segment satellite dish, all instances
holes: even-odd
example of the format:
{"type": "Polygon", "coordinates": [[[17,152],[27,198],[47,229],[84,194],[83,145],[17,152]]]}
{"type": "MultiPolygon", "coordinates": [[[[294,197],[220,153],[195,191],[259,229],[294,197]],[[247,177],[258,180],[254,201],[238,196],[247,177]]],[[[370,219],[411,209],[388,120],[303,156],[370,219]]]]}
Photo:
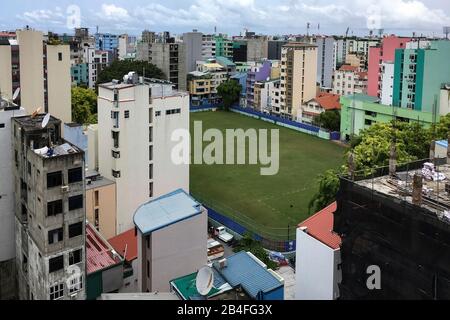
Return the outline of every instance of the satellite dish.
{"type": "Polygon", "coordinates": [[[41,124],[41,127],[44,128],[47,126],[50,119],[50,115],[48,112],[44,117],[41,124]]]}
{"type": "Polygon", "coordinates": [[[196,279],[196,287],[198,292],[203,296],[207,296],[209,292],[210,292],[213,286],[214,280],[214,275],[210,267],[206,266],[204,266],[198,271],[196,279]]]}
{"type": "Polygon", "coordinates": [[[13,95],[12,100],[14,101],[16,100],[20,93],[20,87],[18,87],[15,91],[13,95]]]}

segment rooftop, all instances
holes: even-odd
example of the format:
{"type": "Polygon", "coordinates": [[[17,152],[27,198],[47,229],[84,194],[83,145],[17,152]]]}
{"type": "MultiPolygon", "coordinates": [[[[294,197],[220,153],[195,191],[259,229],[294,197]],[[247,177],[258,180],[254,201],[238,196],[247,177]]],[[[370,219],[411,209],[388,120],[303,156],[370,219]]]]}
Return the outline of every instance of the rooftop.
{"type": "Polygon", "coordinates": [[[345,96],[346,98],[351,99],[357,100],[359,101],[371,103],[379,103],[380,101],[381,100],[377,97],[373,97],[365,94],[361,94],[357,93],[356,94],[348,95],[345,96]]]}
{"type": "Polygon", "coordinates": [[[112,247],[100,234],[90,223],[86,223],[86,264],[87,274],[91,274],[117,265],[123,262],[122,258],[116,253],[112,247]]]}
{"type": "Polygon", "coordinates": [[[140,206],[135,213],[134,218],[134,223],[144,236],[145,235],[178,222],[192,217],[201,213],[202,212],[201,205],[182,189],[178,189],[140,206]]]}
{"type": "Polygon", "coordinates": [[[137,238],[134,227],[133,228],[114,237],[108,240],[108,241],[118,254],[122,255],[126,261],[132,261],[138,258],[137,238]]]}
{"type": "Polygon", "coordinates": [[[339,235],[333,232],[334,217],[334,213],[337,208],[337,203],[335,202],[325,208],[315,214],[298,225],[299,228],[306,227],[307,229],[307,233],[314,238],[333,249],[339,249],[341,244],[341,239],[339,235]]]}
{"type": "Polygon", "coordinates": [[[224,269],[219,269],[218,266],[214,266],[220,273],[223,278],[234,288],[241,286],[250,297],[254,299],[257,299],[260,292],[267,293],[284,285],[284,280],[275,276],[274,273],[270,272],[263,263],[250,254],[244,251],[243,251],[227,257],[227,265],[224,269]]]}
{"type": "MultiPolygon", "coordinates": [[[[373,179],[365,173],[366,178],[359,179],[355,179],[355,184],[368,189],[372,192],[393,198],[396,202],[414,205],[412,195],[414,174],[421,174],[423,178],[422,181],[422,201],[420,206],[427,213],[450,225],[450,165],[445,163],[446,158],[441,159],[435,159],[435,164],[422,160],[402,165],[397,165],[397,173],[393,176],[388,175],[388,167],[377,168],[373,173],[373,179]]],[[[360,173],[356,173],[357,178],[360,173]]]]}
{"type": "Polygon", "coordinates": [[[95,171],[91,171],[86,173],[86,180],[85,178],[86,184],[86,190],[94,189],[99,188],[110,185],[115,184],[115,182],[104,177],[99,174],[99,173],[95,171]]]}
{"type": "Polygon", "coordinates": [[[101,300],[135,300],[133,301],[142,300],[160,300],[164,301],[171,300],[179,300],[179,299],[175,293],[174,293],[173,293],[151,292],[153,293],[116,293],[102,294],[101,296],[101,300]]]}
{"type": "Polygon", "coordinates": [[[359,68],[355,66],[347,65],[342,65],[339,69],[339,71],[349,71],[354,72],[358,70],[359,68]]]}
{"type": "Polygon", "coordinates": [[[309,43],[303,42],[290,42],[286,43],[283,47],[294,48],[305,48],[307,47],[312,48],[316,48],[317,46],[317,45],[309,43]]]}
{"type": "Polygon", "coordinates": [[[321,93],[317,95],[318,96],[314,99],[323,109],[328,110],[334,110],[339,109],[341,108],[340,99],[340,95],[329,93],[321,93]]]}

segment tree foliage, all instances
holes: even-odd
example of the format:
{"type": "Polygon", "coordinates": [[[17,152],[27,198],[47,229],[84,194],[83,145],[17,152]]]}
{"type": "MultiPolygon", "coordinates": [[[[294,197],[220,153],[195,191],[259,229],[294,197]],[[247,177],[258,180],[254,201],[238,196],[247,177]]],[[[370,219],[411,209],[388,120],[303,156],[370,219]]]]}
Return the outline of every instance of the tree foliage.
{"type": "Polygon", "coordinates": [[[114,79],[118,80],[122,80],[124,76],[130,72],[134,71],[140,76],[144,76],[144,70],[145,72],[145,77],[150,78],[165,79],[164,73],[158,68],[154,65],[148,62],[144,61],[138,61],[124,60],[122,61],[116,60],[108,67],[102,70],[99,74],[97,80],[97,84],[110,82],[114,79]]]}
{"type": "Polygon", "coordinates": [[[247,251],[251,252],[255,256],[259,259],[271,269],[277,269],[278,267],[277,263],[271,260],[270,260],[268,252],[264,250],[264,249],[260,242],[254,239],[251,233],[246,233],[243,237],[238,243],[234,249],[234,252],[247,251]]]}
{"type": "Polygon", "coordinates": [[[321,113],[320,115],[315,118],[314,123],[316,125],[329,130],[332,131],[340,131],[340,112],[337,110],[325,110],[327,111],[321,113]]]}
{"type": "Polygon", "coordinates": [[[97,96],[94,90],[86,88],[78,87],[72,87],[72,121],[81,124],[90,124],[97,123],[97,96]]]}
{"type": "Polygon", "coordinates": [[[330,204],[335,201],[335,198],[339,188],[339,179],[338,174],[340,173],[336,170],[330,169],[332,170],[327,170],[324,174],[320,174],[317,179],[319,183],[319,189],[317,193],[313,197],[310,202],[308,207],[310,213],[312,208],[314,213],[324,208],[330,204]]]}
{"type": "Polygon", "coordinates": [[[218,95],[222,98],[223,102],[224,109],[227,110],[235,103],[239,101],[240,94],[242,89],[242,87],[237,81],[229,80],[228,81],[221,83],[217,89],[218,93],[218,95]]]}

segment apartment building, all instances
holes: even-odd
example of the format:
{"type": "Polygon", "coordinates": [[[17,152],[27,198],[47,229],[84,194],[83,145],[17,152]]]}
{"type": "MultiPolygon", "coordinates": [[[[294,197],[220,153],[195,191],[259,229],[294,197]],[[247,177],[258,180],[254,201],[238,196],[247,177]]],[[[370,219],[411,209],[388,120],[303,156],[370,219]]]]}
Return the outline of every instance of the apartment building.
{"type": "Polygon", "coordinates": [[[275,85],[281,81],[278,79],[272,79],[274,80],[268,79],[270,80],[258,81],[254,82],[254,93],[253,108],[258,111],[270,114],[272,109],[272,100],[271,93],[273,92],[275,85]]]}
{"type": "Polygon", "coordinates": [[[86,174],[86,217],[90,224],[106,238],[111,238],[117,235],[117,224],[116,189],[115,182],[102,176],[97,171],[88,171],[86,174]]]}
{"type": "Polygon", "coordinates": [[[183,43],[185,47],[186,59],[186,72],[188,73],[196,70],[196,62],[202,60],[203,54],[203,37],[202,33],[194,29],[193,32],[183,33],[183,43]]]}
{"type": "Polygon", "coordinates": [[[216,49],[216,57],[224,57],[229,59],[233,59],[233,41],[229,39],[228,39],[226,35],[219,34],[218,36],[215,36],[215,40],[216,44],[215,43],[216,49]]]}
{"type": "Polygon", "coordinates": [[[259,104],[255,104],[255,83],[259,81],[265,81],[270,78],[271,70],[271,61],[266,60],[262,62],[254,62],[253,64],[247,73],[246,86],[246,107],[254,108],[259,110],[259,104]]]}
{"type": "Polygon", "coordinates": [[[340,104],[339,95],[330,93],[323,92],[318,94],[315,98],[308,101],[302,106],[298,119],[299,122],[313,123],[315,119],[322,113],[326,111],[340,110],[340,104]]]}
{"type": "Polygon", "coordinates": [[[412,39],[405,37],[389,36],[385,36],[377,46],[373,46],[369,49],[368,62],[368,95],[375,97],[381,98],[381,93],[382,83],[381,85],[382,64],[385,62],[394,62],[396,49],[400,49],[405,48],[407,43],[412,39]]]}
{"type": "Polygon", "coordinates": [[[149,59],[148,61],[154,64],[160,69],[161,69],[166,77],[166,79],[174,84],[176,89],[184,91],[187,89],[186,78],[186,52],[185,54],[186,46],[182,43],[164,43],[160,42],[149,45],[149,59]]]}
{"type": "Polygon", "coordinates": [[[71,123],[71,74],[70,49],[68,45],[56,45],[45,43],[42,32],[29,29],[17,30],[17,40],[9,40],[0,42],[0,64],[2,72],[0,76],[0,91],[4,97],[11,98],[16,89],[20,88],[20,95],[15,103],[21,105],[29,115],[39,108],[43,111],[48,112],[60,119],[65,123],[71,123]]]}
{"type": "Polygon", "coordinates": [[[95,37],[95,49],[97,50],[114,52],[116,56],[119,45],[119,36],[114,34],[108,33],[96,33],[94,37],[95,37]]]}
{"type": "Polygon", "coordinates": [[[317,62],[317,46],[313,44],[297,42],[292,42],[283,46],[282,50],[280,88],[281,86],[280,103],[280,109],[279,116],[290,119],[296,119],[302,105],[309,100],[316,96],[317,62]]]}
{"type": "Polygon", "coordinates": [[[207,263],[207,234],[208,216],[205,208],[182,189],[178,189],[153,200],[143,204],[137,209],[133,219],[137,231],[138,251],[138,291],[143,292],[151,292],[158,291],[167,293],[170,289],[170,281],[177,278],[197,271],[207,263]]]}
{"type": "Polygon", "coordinates": [[[117,205],[116,232],[121,233],[133,227],[132,217],[138,205],[179,188],[189,191],[189,164],[175,164],[171,157],[172,148],[179,143],[171,140],[171,136],[175,129],[189,130],[189,94],[185,92],[180,92],[173,89],[173,84],[167,81],[141,78],[137,80],[134,73],[130,79],[121,83],[108,83],[99,85],[98,108],[98,145],[99,173],[106,178],[116,182],[117,205]]]}
{"type": "Polygon", "coordinates": [[[417,45],[403,49],[399,49],[395,51],[394,81],[393,94],[393,105],[405,108],[433,113],[438,111],[441,86],[450,82],[450,66],[449,62],[450,50],[450,41],[446,40],[431,41],[425,48],[418,47],[417,45]]]}
{"type": "Polygon", "coordinates": [[[227,69],[220,64],[214,59],[209,59],[205,61],[197,61],[197,71],[207,74],[211,76],[211,99],[218,100],[218,93],[217,88],[224,82],[228,80],[228,74],[227,69]]]}
{"type": "Polygon", "coordinates": [[[202,60],[214,58],[216,57],[216,39],[215,35],[211,34],[203,34],[202,37],[201,51],[202,51],[201,55],[202,60]]]}
{"type": "Polygon", "coordinates": [[[136,44],[137,40],[135,36],[130,36],[127,34],[123,34],[119,36],[118,41],[118,59],[121,60],[130,59],[134,58],[136,49],[136,44]]]}
{"type": "Polygon", "coordinates": [[[14,159],[13,165],[15,200],[16,268],[18,272],[19,298],[35,300],[85,299],[85,202],[84,179],[84,152],[61,138],[61,121],[53,117],[49,118],[48,125],[44,121],[44,113],[34,116],[15,117],[12,122],[12,128],[14,159]]]}
{"type": "Polygon", "coordinates": [[[204,72],[197,71],[193,71],[188,74],[188,88],[190,95],[191,106],[199,106],[203,104],[214,104],[218,99],[217,95],[212,95],[213,85],[212,74],[204,72]]]}
{"type": "Polygon", "coordinates": [[[333,77],[334,70],[336,69],[336,60],[334,55],[335,53],[334,49],[335,47],[335,39],[332,37],[324,37],[314,37],[312,43],[317,44],[317,81],[321,87],[330,88],[332,87],[333,77]]]}
{"type": "Polygon", "coordinates": [[[367,94],[367,83],[368,79],[367,72],[361,70],[357,67],[349,65],[342,65],[339,69],[335,71],[334,76],[333,86],[332,93],[339,95],[349,95],[357,93],[362,94],[367,94]]]}
{"type": "Polygon", "coordinates": [[[286,42],[288,41],[280,40],[269,40],[268,43],[268,59],[271,60],[281,60],[281,54],[282,46],[288,43],[286,42]]]}
{"type": "Polygon", "coordinates": [[[15,212],[14,195],[14,179],[11,161],[13,158],[11,145],[12,141],[11,118],[25,115],[26,114],[24,109],[0,97],[0,145],[3,146],[0,156],[0,250],[0,300],[7,300],[16,299],[17,295],[15,259],[15,246],[14,223],[15,212]]]}
{"type": "Polygon", "coordinates": [[[267,37],[256,37],[254,38],[246,39],[247,51],[247,59],[244,61],[260,61],[266,59],[268,59],[268,41],[267,37]]]}
{"type": "Polygon", "coordinates": [[[145,30],[142,33],[141,38],[142,42],[148,43],[152,43],[156,42],[156,33],[151,31],[145,30]]]}
{"type": "MultiPolygon", "coordinates": [[[[100,72],[109,66],[111,62],[111,52],[103,50],[96,50],[93,46],[87,45],[83,49],[83,55],[87,65],[87,70],[88,84],[89,88],[94,89],[97,83],[97,79],[100,72]]],[[[72,69],[77,67],[73,66],[72,69]]]]}

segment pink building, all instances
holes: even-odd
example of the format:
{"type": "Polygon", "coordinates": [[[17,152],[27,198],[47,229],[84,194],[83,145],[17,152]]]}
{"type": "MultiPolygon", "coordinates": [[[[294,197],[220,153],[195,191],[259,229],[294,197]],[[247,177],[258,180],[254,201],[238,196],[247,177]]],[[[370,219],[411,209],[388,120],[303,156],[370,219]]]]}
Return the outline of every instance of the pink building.
{"type": "Polygon", "coordinates": [[[405,48],[407,41],[408,43],[412,38],[404,37],[396,37],[398,36],[387,36],[383,38],[379,46],[369,48],[368,69],[368,96],[381,97],[381,73],[382,63],[387,61],[393,62],[395,58],[395,50],[398,49],[405,48]]]}

